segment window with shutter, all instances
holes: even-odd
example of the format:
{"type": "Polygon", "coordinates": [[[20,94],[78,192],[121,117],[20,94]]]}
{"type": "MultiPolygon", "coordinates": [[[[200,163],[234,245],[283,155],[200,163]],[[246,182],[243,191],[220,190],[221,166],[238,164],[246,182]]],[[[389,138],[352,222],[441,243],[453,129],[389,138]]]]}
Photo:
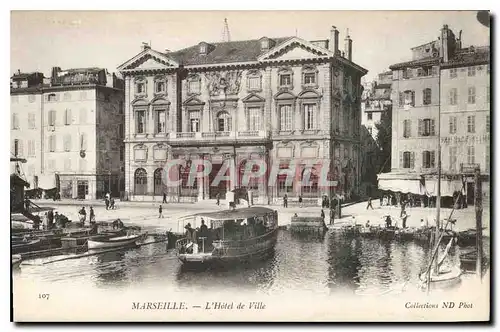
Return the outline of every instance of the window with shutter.
{"type": "Polygon", "coordinates": [[[436,135],[435,128],[435,119],[431,119],[430,122],[430,136],[434,136],[436,135]]]}
{"type": "Polygon", "coordinates": [[[71,117],[71,111],[70,109],[66,109],[65,112],[65,125],[70,125],[72,120],[71,117]]]}
{"type": "Polygon", "coordinates": [[[405,102],[404,94],[401,91],[399,94],[399,105],[400,107],[404,106],[405,102]]]}
{"type": "Polygon", "coordinates": [[[415,152],[411,152],[410,155],[410,168],[413,169],[415,168],[415,152]]]}
{"type": "Polygon", "coordinates": [[[404,153],[405,152],[401,151],[399,153],[399,162],[400,168],[405,168],[404,165],[404,153]]]}
{"type": "Polygon", "coordinates": [[[81,133],[80,138],[80,149],[82,150],[86,150],[87,148],[87,138],[85,133],[81,133]]]}
{"type": "Polygon", "coordinates": [[[23,156],[24,155],[23,142],[22,140],[18,140],[18,154],[19,156],[23,156]]]}
{"type": "Polygon", "coordinates": [[[429,152],[427,151],[423,151],[422,154],[422,168],[429,168],[429,152]]]}
{"type": "Polygon", "coordinates": [[[435,167],[435,151],[431,151],[430,154],[430,167],[433,168],[435,167]]]}
{"type": "Polygon", "coordinates": [[[424,134],[424,123],[422,119],[419,119],[418,122],[418,136],[423,136],[424,134]]]}
{"type": "Polygon", "coordinates": [[[438,71],[440,69],[436,66],[433,66],[432,69],[432,76],[436,76],[438,75],[438,71]]]}
{"type": "Polygon", "coordinates": [[[28,116],[28,121],[29,129],[35,129],[36,125],[36,115],[33,113],[29,113],[28,116]]]}
{"type": "Polygon", "coordinates": [[[411,106],[415,106],[415,91],[411,91],[411,106]]]}
{"type": "Polygon", "coordinates": [[[423,104],[426,105],[430,105],[431,103],[432,92],[430,88],[427,88],[423,90],[423,104]]]}
{"type": "Polygon", "coordinates": [[[49,126],[55,126],[56,120],[56,111],[54,110],[50,110],[49,113],[49,118],[48,120],[49,126]]]}

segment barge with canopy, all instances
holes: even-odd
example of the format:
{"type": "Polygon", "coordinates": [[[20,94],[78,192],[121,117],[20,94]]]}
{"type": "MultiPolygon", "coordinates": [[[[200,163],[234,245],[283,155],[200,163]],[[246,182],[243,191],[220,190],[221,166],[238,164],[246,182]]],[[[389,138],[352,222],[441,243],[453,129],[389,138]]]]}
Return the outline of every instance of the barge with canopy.
{"type": "Polygon", "coordinates": [[[241,263],[256,259],[263,259],[273,252],[277,240],[278,230],[278,213],[274,210],[262,207],[249,207],[245,208],[195,214],[184,220],[185,236],[176,241],[177,258],[185,265],[191,265],[241,263]]]}

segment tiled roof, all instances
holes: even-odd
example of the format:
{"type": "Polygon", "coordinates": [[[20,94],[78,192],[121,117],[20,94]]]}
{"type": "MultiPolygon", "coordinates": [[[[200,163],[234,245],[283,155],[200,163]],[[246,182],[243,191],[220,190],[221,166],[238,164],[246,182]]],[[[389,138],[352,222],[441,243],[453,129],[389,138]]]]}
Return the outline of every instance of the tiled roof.
{"type": "Polygon", "coordinates": [[[409,67],[413,67],[425,65],[435,65],[439,64],[440,58],[432,57],[429,57],[421,59],[415,60],[399,63],[392,65],[389,68],[392,70],[405,68],[409,67]]]}
{"type": "MultiPolygon", "coordinates": [[[[167,56],[172,58],[182,65],[197,65],[210,64],[242,62],[257,61],[258,56],[262,54],[260,42],[260,38],[254,40],[250,40],[215,43],[209,43],[208,50],[208,54],[204,55],[200,54],[199,49],[199,45],[195,45],[175,52],[169,53],[167,56]]],[[[292,37],[282,37],[278,38],[271,38],[271,40],[275,42],[274,48],[292,37]]]]}
{"type": "Polygon", "coordinates": [[[456,55],[446,63],[441,64],[443,67],[447,67],[464,66],[476,64],[485,64],[490,62],[490,51],[489,47],[485,48],[477,48],[474,52],[470,52],[469,49],[462,51],[456,55]]]}

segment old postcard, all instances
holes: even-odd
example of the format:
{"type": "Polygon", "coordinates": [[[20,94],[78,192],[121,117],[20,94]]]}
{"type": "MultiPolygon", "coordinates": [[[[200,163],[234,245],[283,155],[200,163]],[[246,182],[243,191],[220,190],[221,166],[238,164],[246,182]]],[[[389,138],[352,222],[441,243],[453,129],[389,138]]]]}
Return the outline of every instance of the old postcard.
{"type": "Polygon", "coordinates": [[[490,19],[488,11],[87,11],[11,11],[10,144],[11,274],[13,322],[118,322],[249,321],[270,322],[454,322],[490,320],[490,130],[490,19]]]}

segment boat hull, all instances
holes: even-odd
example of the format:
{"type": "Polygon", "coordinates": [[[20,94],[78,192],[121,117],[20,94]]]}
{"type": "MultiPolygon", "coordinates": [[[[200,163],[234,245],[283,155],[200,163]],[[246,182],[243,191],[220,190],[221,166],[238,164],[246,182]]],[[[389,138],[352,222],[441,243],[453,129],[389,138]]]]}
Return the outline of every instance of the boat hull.
{"type": "Polygon", "coordinates": [[[92,239],[94,240],[89,239],[87,243],[88,249],[103,249],[121,247],[137,245],[137,241],[140,237],[138,234],[133,236],[127,236],[114,238],[104,239],[92,239]]]}
{"type": "Polygon", "coordinates": [[[239,241],[231,241],[224,245],[224,248],[216,249],[209,253],[189,254],[177,252],[177,256],[181,263],[187,266],[226,265],[234,265],[267,258],[273,253],[277,240],[278,230],[277,228],[259,237],[251,239],[239,241]]]}
{"type": "MultiPolygon", "coordinates": [[[[441,274],[437,276],[431,276],[430,287],[435,289],[436,288],[447,288],[455,286],[461,282],[461,278],[462,272],[460,268],[455,265],[449,272],[441,274]]],[[[424,273],[419,277],[422,282],[426,281],[426,277],[424,273]]]]}
{"type": "Polygon", "coordinates": [[[12,253],[16,254],[21,253],[32,251],[34,251],[40,248],[41,242],[40,238],[26,243],[18,244],[13,244],[12,247],[12,253]]]}

